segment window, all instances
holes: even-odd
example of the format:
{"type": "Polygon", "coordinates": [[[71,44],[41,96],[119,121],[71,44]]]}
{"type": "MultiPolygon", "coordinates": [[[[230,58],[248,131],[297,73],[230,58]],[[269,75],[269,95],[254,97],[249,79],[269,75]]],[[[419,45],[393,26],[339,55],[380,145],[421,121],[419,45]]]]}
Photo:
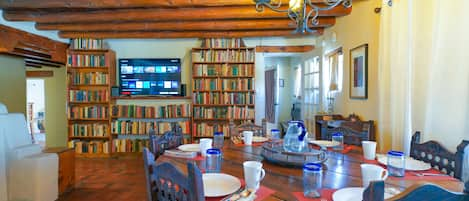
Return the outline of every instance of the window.
{"type": "Polygon", "coordinates": [[[315,57],[305,62],[304,75],[304,81],[303,96],[304,94],[303,103],[303,109],[304,119],[307,129],[312,133],[314,129],[314,116],[320,112],[321,100],[321,76],[320,61],[319,57],[315,57]]]}
{"type": "Polygon", "coordinates": [[[324,60],[324,68],[323,75],[324,81],[323,85],[324,95],[323,100],[326,104],[324,109],[329,113],[334,113],[335,99],[336,94],[342,92],[343,80],[343,57],[342,48],[338,48],[325,55],[324,60]]]}

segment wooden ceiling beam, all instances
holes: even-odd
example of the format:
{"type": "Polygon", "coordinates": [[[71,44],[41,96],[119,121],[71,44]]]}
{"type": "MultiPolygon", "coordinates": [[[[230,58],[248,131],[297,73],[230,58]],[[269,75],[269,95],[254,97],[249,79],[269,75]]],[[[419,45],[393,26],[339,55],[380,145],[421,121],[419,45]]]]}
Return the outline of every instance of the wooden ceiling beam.
{"type": "Polygon", "coordinates": [[[314,46],[312,45],[305,45],[303,46],[256,46],[256,52],[273,53],[300,53],[312,51],[314,48],[314,46]]]}
{"type": "Polygon", "coordinates": [[[12,28],[4,25],[0,25],[0,53],[10,54],[25,57],[42,59],[44,61],[50,61],[54,63],[66,63],[66,56],[65,52],[68,47],[68,44],[52,40],[48,38],[29,33],[24,31],[12,28]]]}
{"type": "MultiPolygon", "coordinates": [[[[242,30],[272,30],[291,29],[295,28],[294,22],[289,19],[268,19],[264,20],[223,20],[201,21],[162,22],[126,22],[118,23],[120,22],[108,23],[59,23],[55,24],[51,23],[40,23],[36,24],[36,28],[40,30],[78,31],[123,31],[121,30],[130,31],[173,31],[202,30],[219,31],[242,30]]],[[[329,27],[335,24],[335,17],[325,17],[318,20],[318,24],[314,26],[310,26],[310,28],[321,27],[329,27]]]]}
{"type": "MultiPolygon", "coordinates": [[[[130,8],[155,7],[195,7],[218,6],[234,6],[255,5],[254,0],[48,0],[39,2],[36,0],[4,0],[0,2],[0,8],[9,9],[15,8],[38,9],[55,9],[59,8],[76,9],[87,9],[94,8],[98,9],[109,8],[119,8],[126,7],[130,8]]],[[[288,5],[289,0],[281,0],[283,5],[288,5]]],[[[313,3],[323,3],[323,0],[312,0],[313,3]]]]}
{"type": "MultiPolygon", "coordinates": [[[[288,19],[287,14],[273,11],[266,8],[264,12],[257,12],[253,6],[238,6],[236,7],[210,7],[198,8],[154,9],[150,8],[122,9],[83,11],[65,11],[55,12],[23,10],[4,10],[3,14],[5,19],[11,21],[34,21],[40,23],[69,23],[88,22],[92,23],[105,22],[142,21],[148,22],[151,21],[178,21],[217,20],[240,19],[288,19]]],[[[345,8],[341,5],[330,10],[319,12],[319,16],[323,17],[328,16],[344,16],[350,14],[352,8],[345,8]]]]}
{"type": "Polygon", "coordinates": [[[139,31],[121,32],[71,32],[65,31],[59,32],[59,36],[65,38],[77,38],[81,37],[88,38],[224,38],[259,37],[274,37],[278,36],[287,37],[296,37],[312,35],[320,35],[324,33],[324,28],[316,28],[315,33],[305,34],[292,34],[292,30],[263,30],[265,31],[257,30],[233,31],[187,31],[175,32],[171,31],[159,32],[143,32],[139,31]]]}
{"type": "Polygon", "coordinates": [[[53,71],[26,71],[26,77],[29,78],[40,78],[49,77],[53,77],[54,74],[53,71]]]}

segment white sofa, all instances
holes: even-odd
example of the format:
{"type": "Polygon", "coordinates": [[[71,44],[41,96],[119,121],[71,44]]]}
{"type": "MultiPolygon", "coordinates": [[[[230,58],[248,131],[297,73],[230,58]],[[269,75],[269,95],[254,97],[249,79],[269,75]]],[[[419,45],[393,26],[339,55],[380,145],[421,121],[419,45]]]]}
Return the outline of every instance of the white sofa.
{"type": "MultiPolygon", "coordinates": [[[[4,106],[0,103],[0,141],[3,142],[0,146],[0,161],[4,159],[4,167],[0,169],[7,169],[0,172],[0,178],[5,175],[7,176],[6,188],[8,200],[1,196],[6,194],[0,193],[0,200],[5,200],[14,201],[18,200],[25,201],[52,201],[58,199],[58,156],[55,154],[50,154],[42,153],[41,147],[36,144],[32,144],[32,140],[27,128],[27,124],[24,115],[19,113],[8,113],[1,110],[4,106]]],[[[2,186],[6,186],[4,179],[0,183],[0,192],[2,191],[2,186]]],[[[3,187],[4,192],[6,187],[3,187]]]]}

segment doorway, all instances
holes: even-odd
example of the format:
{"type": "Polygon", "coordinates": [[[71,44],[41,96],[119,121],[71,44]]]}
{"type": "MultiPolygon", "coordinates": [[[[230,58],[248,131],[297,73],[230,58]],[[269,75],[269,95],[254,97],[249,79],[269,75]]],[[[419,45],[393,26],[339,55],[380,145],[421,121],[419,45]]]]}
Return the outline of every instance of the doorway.
{"type": "Polygon", "coordinates": [[[45,86],[44,79],[36,78],[33,79],[28,77],[27,82],[27,117],[28,129],[31,135],[32,141],[37,144],[40,144],[41,146],[45,146],[46,135],[45,124],[45,86]]]}

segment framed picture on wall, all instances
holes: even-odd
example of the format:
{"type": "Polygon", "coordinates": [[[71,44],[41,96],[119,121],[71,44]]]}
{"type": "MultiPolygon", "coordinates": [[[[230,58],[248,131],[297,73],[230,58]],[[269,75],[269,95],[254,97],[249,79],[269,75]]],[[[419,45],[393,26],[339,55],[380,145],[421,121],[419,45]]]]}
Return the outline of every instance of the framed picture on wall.
{"type": "Polygon", "coordinates": [[[350,50],[350,86],[349,90],[351,99],[367,99],[368,93],[368,44],[364,44],[350,50]]]}

